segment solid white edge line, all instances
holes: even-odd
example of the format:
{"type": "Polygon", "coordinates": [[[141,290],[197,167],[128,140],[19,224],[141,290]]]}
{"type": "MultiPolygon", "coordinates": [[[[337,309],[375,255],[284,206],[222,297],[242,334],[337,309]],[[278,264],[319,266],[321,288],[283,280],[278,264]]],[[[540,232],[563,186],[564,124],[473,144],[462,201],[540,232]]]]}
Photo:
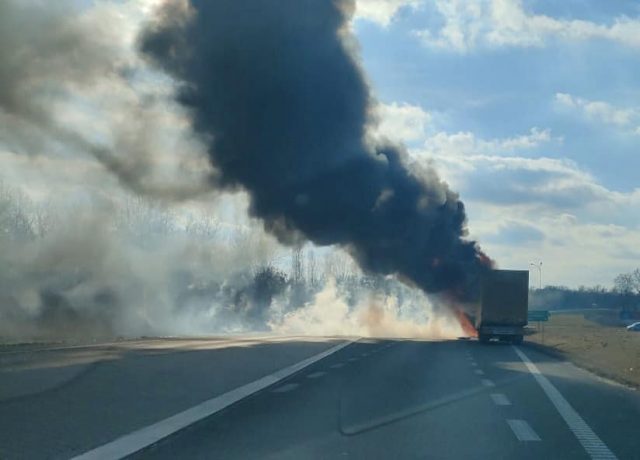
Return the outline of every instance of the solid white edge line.
{"type": "Polygon", "coordinates": [[[119,438],[75,457],[71,460],[102,460],[121,459],[155,443],[170,435],[220,411],[233,404],[290,376],[298,372],[304,368],[344,348],[358,340],[356,339],[347,341],[304,360],[218,396],[205,401],[184,411],[119,438]]]}
{"type": "Polygon", "coordinates": [[[617,458],[600,438],[593,431],[586,422],[562,395],[550,381],[545,377],[534,363],[518,347],[513,346],[515,351],[533,376],[569,427],[585,450],[592,459],[613,460],[617,458]]]}

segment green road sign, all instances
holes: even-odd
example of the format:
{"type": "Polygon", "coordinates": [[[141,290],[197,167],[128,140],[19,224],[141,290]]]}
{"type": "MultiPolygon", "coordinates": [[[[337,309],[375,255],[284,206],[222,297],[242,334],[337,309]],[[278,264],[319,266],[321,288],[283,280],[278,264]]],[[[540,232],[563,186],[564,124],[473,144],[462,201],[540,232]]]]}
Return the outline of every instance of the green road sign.
{"type": "Polygon", "coordinates": [[[549,319],[549,311],[547,310],[531,310],[529,311],[528,312],[528,321],[548,321],[549,319]]]}

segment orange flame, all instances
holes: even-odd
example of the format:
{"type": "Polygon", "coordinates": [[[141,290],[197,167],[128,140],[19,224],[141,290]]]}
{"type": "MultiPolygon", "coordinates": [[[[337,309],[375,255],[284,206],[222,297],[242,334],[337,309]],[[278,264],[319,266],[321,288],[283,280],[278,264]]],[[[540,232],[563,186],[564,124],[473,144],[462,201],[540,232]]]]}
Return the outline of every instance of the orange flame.
{"type": "Polygon", "coordinates": [[[477,337],[477,331],[471,322],[466,314],[460,309],[456,308],[454,311],[456,317],[459,322],[462,329],[467,336],[472,337],[477,337]]]}

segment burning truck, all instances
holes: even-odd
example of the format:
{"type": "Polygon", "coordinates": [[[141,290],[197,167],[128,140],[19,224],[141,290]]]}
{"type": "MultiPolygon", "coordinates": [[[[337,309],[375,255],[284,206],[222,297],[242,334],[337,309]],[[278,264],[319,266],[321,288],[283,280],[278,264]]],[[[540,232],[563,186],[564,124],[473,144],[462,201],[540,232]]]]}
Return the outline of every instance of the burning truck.
{"type": "Polygon", "coordinates": [[[481,289],[480,300],[473,321],[477,330],[478,339],[484,343],[488,342],[492,339],[520,344],[523,340],[524,329],[528,321],[528,298],[529,272],[524,270],[490,270],[483,274],[481,281],[481,289]]]}

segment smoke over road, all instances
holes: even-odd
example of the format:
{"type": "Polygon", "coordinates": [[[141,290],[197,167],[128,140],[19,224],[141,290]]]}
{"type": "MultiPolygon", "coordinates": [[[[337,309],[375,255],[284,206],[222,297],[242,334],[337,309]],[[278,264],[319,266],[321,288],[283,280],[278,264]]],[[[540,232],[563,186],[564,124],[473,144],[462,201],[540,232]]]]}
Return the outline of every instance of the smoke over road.
{"type": "Polygon", "coordinates": [[[466,240],[466,217],[463,203],[433,171],[410,164],[403,148],[371,139],[366,132],[375,122],[371,114],[375,102],[358,61],[348,22],[354,9],[353,1],[281,0],[277,2],[262,0],[191,0],[167,1],[140,37],[140,48],[149,59],[182,82],[179,101],[192,112],[195,130],[209,140],[208,152],[224,189],[244,189],[251,195],[251,214],[263,220],[265,228],[285,244],[307,239],[319,245],[339,245],[347,249],[365,271],[381,274],[394,274],[428,292],[445,292],[463,299],[472,297],[478,274],[491,264],[473,241],[466,240]]]}

